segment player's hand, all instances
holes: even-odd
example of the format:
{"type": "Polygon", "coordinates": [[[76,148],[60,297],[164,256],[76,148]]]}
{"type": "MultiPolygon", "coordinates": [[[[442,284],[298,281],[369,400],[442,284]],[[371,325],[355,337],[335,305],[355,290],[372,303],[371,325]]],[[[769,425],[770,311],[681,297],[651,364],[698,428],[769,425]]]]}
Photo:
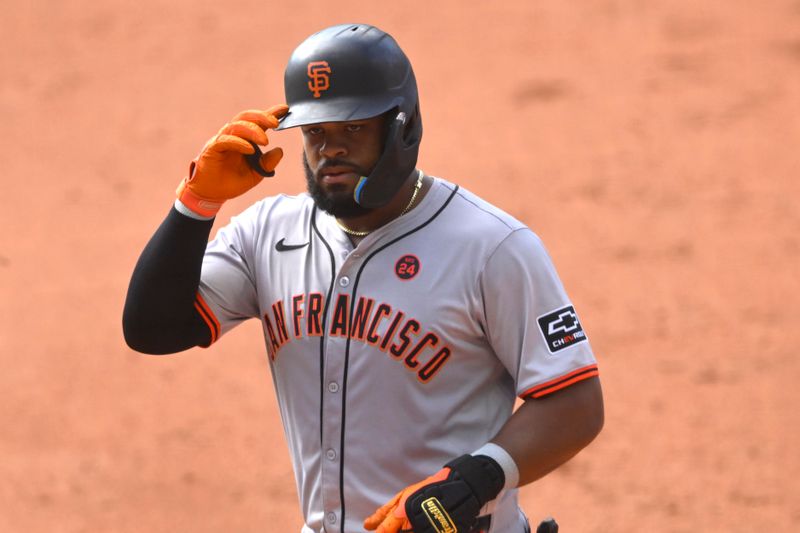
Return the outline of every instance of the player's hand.
{"type": "Polygon", "coordinates": [[[367,530],[372,531],[377,529],[377,533],[396,533],[402,530],[410,530],[412,526],[406,514],[405,507],[408,498],[424,487],[432,485],[445,479],[450,475],[450,468],[443,468],[442,470],[420,482],[409,486],[399,492],[387,503],[380,508],[372,515],[365,520],[363,525],[367,530]]]}
{"type": "Polygon", "coordinates": [[[396,533],[413,530],[414,533],[440,533],[446,531],[459,531],[468,532],[476,524],[478,515],[482,507],[497,496],[505,482],[503,471],[495,461],[485,456],[464,455],[452,461],[435,474],[398,492],[392,499],[364,521],[365,529],[379,533],[396,533]]]}
{"type": "Polygon", "coordinates": [[[259,164],[263,172],[258,172],[246,158],[256,153],[256,145],[266,146],[269,141],[265,130],[278,127],[279,119],[287,113],[288,105],[278,105],[265,110],[250,110],[239,113],[214,136],[205,145],[196,159],[191,162],[189,176],[180,183],[177,192],[178,199],[191,210],[203,216],[214,216],[225,201],[245,193],[259,183],[264,175],[271,175],[284,154],[282,150],[276,147],[261,155],[258,161],[252,164],[259,164]]]}

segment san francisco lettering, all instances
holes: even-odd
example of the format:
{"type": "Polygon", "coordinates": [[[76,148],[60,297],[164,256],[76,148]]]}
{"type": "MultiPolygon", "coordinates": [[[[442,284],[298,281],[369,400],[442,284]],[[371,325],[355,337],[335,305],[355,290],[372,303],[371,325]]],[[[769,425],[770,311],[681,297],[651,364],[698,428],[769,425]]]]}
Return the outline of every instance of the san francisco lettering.
{"type": "MultiPolygon", "coordinates": [[[[425,330],[420,322],[386,303],[377,303],[373,298],[361,297],[353,306],[349,295],[341,294],[334,303],[327,327],[327,334],[332,337],[347,338],[370,345],[403,364],[404,368],[416,374],[417,379],[423,383],[429,382],[444,366],[452,354],[452,350],[436,332],[425,330]]],[[[323,336],[324,296],[321,292],[293,295],[286,306],[283,300],[276,301],[262,317],[270,357],[275,360],[282,347],[293,340],[305,337],[318,337],[323,336]]]]}

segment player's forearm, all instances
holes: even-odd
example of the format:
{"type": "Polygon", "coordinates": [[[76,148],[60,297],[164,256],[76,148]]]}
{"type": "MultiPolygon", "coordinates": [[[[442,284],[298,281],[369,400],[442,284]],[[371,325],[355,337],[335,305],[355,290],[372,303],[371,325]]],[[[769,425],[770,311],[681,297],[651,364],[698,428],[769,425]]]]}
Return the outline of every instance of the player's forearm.
{"type": "Polygon", "coordinates": [[[544,476],[572,458],[598,435],[603,426],[604,416],[602,393],[599,378],[591,378],[543,398],[527,400],[513,415],[492,441],[506,450],[514,460],[519,471],[519,486],[528,484],[544,476]]]}
{"type": "Polygon", "coordinates": [[[213,221],[200,221],[185,216],[172,209],[143,251],[134,270],[129,287],[123,314],[123,329],[127,344],[137,351],[155,354],[172,353],[209,342],[208,330],[194,309],[194,302],[199,284],[202,260],[213,221]]]}

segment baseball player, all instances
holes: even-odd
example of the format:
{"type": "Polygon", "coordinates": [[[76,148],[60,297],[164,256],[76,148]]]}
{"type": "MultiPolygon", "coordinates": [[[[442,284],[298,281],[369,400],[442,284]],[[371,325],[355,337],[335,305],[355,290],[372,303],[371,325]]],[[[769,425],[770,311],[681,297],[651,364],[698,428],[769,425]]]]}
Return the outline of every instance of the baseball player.
{"type": "Polygon", "coordinates": [[[285,72],[286,105],[241,112],[204,146],[179,187],[173,208],[143,251],[132,276],[123,318],[126,342],[140,352],[161,354],[210,345],[246,319],[260,320],[305,522],[302,532],[473,532],[520,533],[531,530],[517,503],[517,488],[544,476],[584,448],[603,427],[603,406],[596,361],[579,319],[539,238],[521,222],[453,183],[416,169],[422,129],[417,86],[410,62],[391,36],[370,25],[348,24],[327,28],[309,37],[292,54],[285,72]],[[240,213],[208,243],[213,220],[224,201],[242,194],[273,173],[282,156],[280,147],[261,153],[268,142],[267,130],[301,127],[308,193],[264,198],[240,213]],[[512,413],[516,397],[525,401],[512,413]]]}

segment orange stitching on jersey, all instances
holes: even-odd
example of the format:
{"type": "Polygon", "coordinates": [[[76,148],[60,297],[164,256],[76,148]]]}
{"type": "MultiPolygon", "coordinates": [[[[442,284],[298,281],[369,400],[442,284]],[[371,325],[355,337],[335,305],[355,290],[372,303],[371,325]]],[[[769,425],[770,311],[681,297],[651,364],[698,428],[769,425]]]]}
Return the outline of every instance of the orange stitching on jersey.
{"type": "Polygon", "coordinates": [[[274,361],[281,346],[277,339],[274,327],[268,313],[264,313],[262,317],[265,330],[269,339],[269,343],[267,346],[268,352],[270,359],[274,361]]]}
{"type": "Polygon", "coordinates": [[[286,325],[286,320],[283,302],[283,300],[279,300],[271,305],[273,315],[275,322],[275,326],[280,346],[283,346],[289,339],[288,331],[286,325]]]}
{"type": "Polygon", "coordinates": [[[303,306],[305,302],[305,294],[299,294],[292,297],[293,330],[295,339],[299,339],[301,337],[300,326],[300,319],[304,318],[305,314],[303,306]]]}
{"type": "Polygon", "coordinates": [[[209,345],[214,343],[218,339],[220,331],[220,324],[208,305],[199,293],[197,293],[194,305],[201,317],[207,325],[211,334],[211,341],[209,345]]]}
{"type": "Polygon", "coordinates": [[[340,294],[337,298],[331,321],[329,335],[332,337],[336,337],[347,338],[349,335],[349,326],[351,321],[349,320],[350,298],[350,294],[340,294]]]}
{"type": "MultiPolygon", "coordinates": [[[[381,351],[385,353],[391,349],[395,334],[398,327],[405,317],[405,313],[402,311],[398,311],[384,334],[379,346],[381,351]]],[[[390,307],[390,315],[395,311],[390,307]]]]}
{"type": "Polygon", "coordinates": [[[384,318],[387,318],[391,315],[392,309],[388,304],[382,303],[377,306],[377,307],[365,337],[365,341],[370,345],[379,348],[380,346],[381,337],[376,333],[380,323],[384,318]]]}
{"type": "Polygon", "coordinates": [[[308,294],[307,302],[306,325],[307,336],[312,337],[319,337],[323,336],[324,321],[326,317],[324,316],[326,304],[324,294],[317,292],[308,294]]]}
{"type": "Polygon", "coordinates": [[[578,382],[592,377],[599,376],[598,364],[592,364],[573,371],[567,374],[531,388],[520,395],[520,398],[538,398],[567,387],[578,382]]]}
{"type": "Polygon", "coordinates": [[[365,338],[368,332],[367,324],[370,320],[373,306],[376,301],[372,298],[368,298],[361,296],[358,301],[352,322],[352,329],[350,333],[352,338],[363,342],[367,342],[365,338]]]}

